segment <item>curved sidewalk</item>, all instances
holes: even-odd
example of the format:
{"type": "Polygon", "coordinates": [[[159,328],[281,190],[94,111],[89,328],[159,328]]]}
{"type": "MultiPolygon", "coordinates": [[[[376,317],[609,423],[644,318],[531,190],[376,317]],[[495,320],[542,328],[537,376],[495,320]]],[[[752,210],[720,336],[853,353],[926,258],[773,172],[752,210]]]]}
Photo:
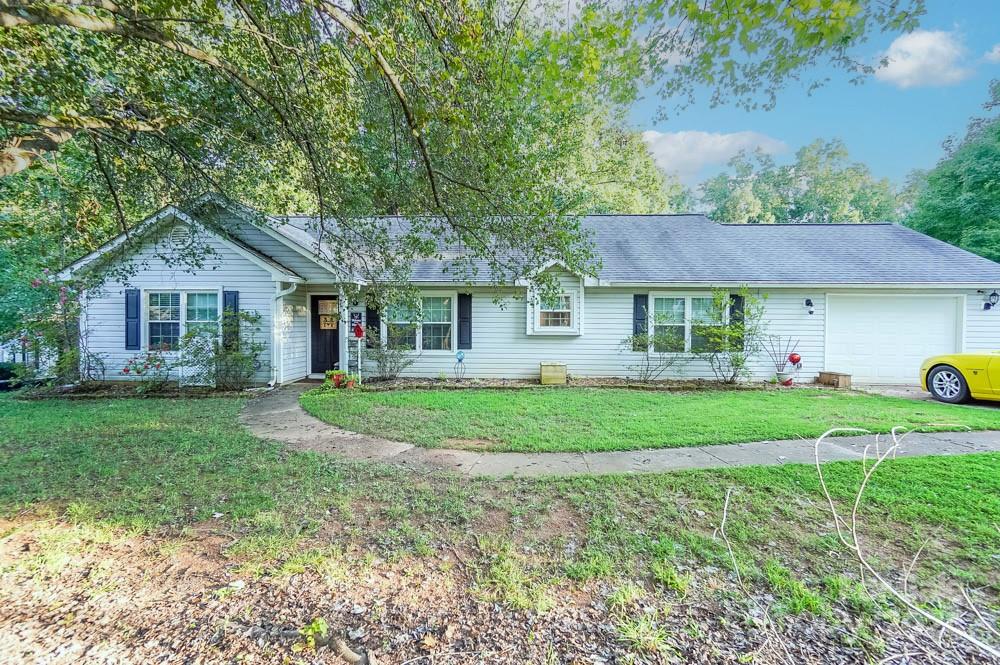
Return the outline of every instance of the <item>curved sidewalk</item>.
{"type": "MultiPolygon", "coordinates": [[[[307,384],[292,384],[250,400],[241,414],[240,421],[257,436],[281,442],[293,449],[339,455],[350,459],[376,461],[426,470],[439,469],[474,477],[524,477],[627,473],[652,473],[688,469],[721,468],[759,465],[812,464],[814,460],[814,440],[792,440],[617,452],[581,453],[497,453],[427,448],[343,430],[314,418],[299,406],[298,395],[315,386],[307,384]]],[[[1000,451],[1000,431],[913,433],[901,443],[896,456],[951,455],[1000,451]]],[[[873,436],[829,437],[821,450],[821,461],[861,460],[865,447],[874,442],[873,436]]]]}

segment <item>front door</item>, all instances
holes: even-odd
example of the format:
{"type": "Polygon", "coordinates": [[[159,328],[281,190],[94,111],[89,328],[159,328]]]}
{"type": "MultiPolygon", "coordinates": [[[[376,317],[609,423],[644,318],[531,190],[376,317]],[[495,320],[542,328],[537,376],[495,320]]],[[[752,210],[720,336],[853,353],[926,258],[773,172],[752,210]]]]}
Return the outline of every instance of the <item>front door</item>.
{"type": "Polygon", "coordinates": [[[322,373],[329,370],[338,368],[339,360],[339,302],[336,296],[311,295],[311,373],[322,373]]]}

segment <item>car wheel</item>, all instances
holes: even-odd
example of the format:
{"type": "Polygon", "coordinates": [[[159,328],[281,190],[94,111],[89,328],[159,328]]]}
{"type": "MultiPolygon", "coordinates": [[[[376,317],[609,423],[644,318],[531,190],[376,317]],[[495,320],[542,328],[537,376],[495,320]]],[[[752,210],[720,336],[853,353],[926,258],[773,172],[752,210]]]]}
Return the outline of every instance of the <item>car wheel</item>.
{"type": "Polygon", "coordinates": [[[929,391],[934,399],[949,403],[961,403],[967,401],[969,397],[969,391],[967,383],[960,371],[949,365],[936,367],[929,372],[927,379],[927,384],[929,391]]]}

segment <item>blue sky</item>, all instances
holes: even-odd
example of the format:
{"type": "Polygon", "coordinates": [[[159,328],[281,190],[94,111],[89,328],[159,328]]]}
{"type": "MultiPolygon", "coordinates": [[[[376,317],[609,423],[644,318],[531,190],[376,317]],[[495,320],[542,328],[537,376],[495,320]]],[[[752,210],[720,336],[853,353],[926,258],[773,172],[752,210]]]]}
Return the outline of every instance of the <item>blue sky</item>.
{"type": "Polygon", "coordinates": [[[927,14],[921,18],[919,29],[907,36],[878,33],[855,53],[875,63],[882,52],[892,59],[888,68],[860,85],[850,84],[848,73],[823,67],[803,74],[806,81],[829,76],[828,84],[809,95],[804,84],[794,84],[780,92],[775,110],[747,112],[731,106],[711,108],[707,101],[693,106],[662,123],[653,122],[660,101],[651,97],[634,105],[630,119],[635,128],[644,131],[653,154],[663,169],[678,173],[686,184],[693,185],[724,169],[726,160],[741,147],[761,146],[782,161],[790,159],[798,148],[817,138],[845,140],[853,160],[868,164],[875,175],[901,183],[913,168],[931,168],[943,154],[942,143],[949,136],[962,135],[970,118],[984,113],[982,105],[987,99],[989,81],[1000,76],[1000,0],[927,0],[927,14]]]}

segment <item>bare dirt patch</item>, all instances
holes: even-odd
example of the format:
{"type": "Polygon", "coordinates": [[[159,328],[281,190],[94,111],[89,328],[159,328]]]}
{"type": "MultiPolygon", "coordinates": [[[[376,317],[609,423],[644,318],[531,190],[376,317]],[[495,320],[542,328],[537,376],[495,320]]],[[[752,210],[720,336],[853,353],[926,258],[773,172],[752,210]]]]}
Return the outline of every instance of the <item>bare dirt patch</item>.
{"type": "Polygon", "coordinates": [[[446,438],[442,443],[442,448],[463,450],[482,451],[488,451],[495,450],[498,445],[503,445],[499,442],[486,439],[452,438],[446,438]]]}

